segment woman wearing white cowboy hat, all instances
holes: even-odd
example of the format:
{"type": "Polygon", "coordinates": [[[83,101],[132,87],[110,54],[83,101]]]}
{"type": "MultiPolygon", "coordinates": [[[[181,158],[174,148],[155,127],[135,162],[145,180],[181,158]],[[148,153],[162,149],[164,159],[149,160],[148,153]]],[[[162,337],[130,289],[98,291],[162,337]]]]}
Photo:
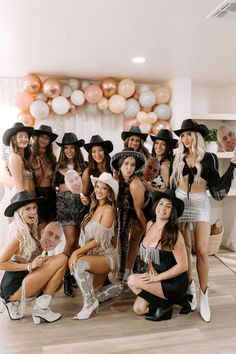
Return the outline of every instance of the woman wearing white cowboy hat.
{"type": "Polygon", "coordinates": [[[189,265],[189,293],[193,295],[193,300],[191,304],[192,310],[197,308],[195,283],[192,279],[191,254],[191,248],[190,225],[192,225],[194,230],[196,255],[197,259],[197,271],[199,280],[200,310],[200,314],[204,321],[210,322],[211,314],[208,299],[208,274],[209,270],[208,261],[208,243],[210,235],[210,208],[209,199],[206,193],[207,187],[214,199],[219,200],[223,199],[227,194],[230,188],[233,177],[233,172],[236,165],[236,151],[228,169],[222,177],[219,176],[218,167],[218,160],[215,154],[206,153],[204,139],[208,132],[208,128],[204,124],[199,124],[190,118],[183,121],[180,129],[174,131],[177,136],[180,136],[179,145],[175,155],[170,183],[172,187],[176,188],[176,196],[184,201],[185,205],[185,209],[183,214],[179,220],[187,248],[189,265]]]}
{"type": "Polygon", "coordinates": [[[91,200],[89,213],[85,217],[81,225],[81,232],[79,242],[80,248],[73,252],[69,260],[69,265],[71,273],[73,273],[83,296],[84,305],[81,311],[73,319],[80,320],[89,318],[93,312],[98,309],[99,303],[95,295],[95,290],[100,290],[104,283],[106,277],[111,271],[114,275],[117,269],[117,252],[111,244],[111,240],[114,235],[115,211],[115,204],[118,193],[118,182],[114,179],[110,173],[104,172],[98,177],[91,176],[91,182],[94,187],[94,191],[91,196],[91,200]]]}
{"type": "Polygon", "coordinates": [[[34,194],[35,194],[35,190],[32,170],[30,165],[29,160],[31,153],[29,142],[33,132],[34,128],[25,126],[20,122],[16,122],[11,128],[7,129],[3,135],[3,144],[11,147],[11,152],[9,156],[8,165],[8,169],[10,173],[9,179],[12,179],[12,185],[14,193],[17,191],[27,190],[34,194]]]}
{"type": "MultiPolygon", "coordinates": [[[[1,297],[11,319],[16,321],[24,317],[24,310],[25,300],[36,296],[42,292],[42,294],[36,298],[32,313],[33,320],[35,324],[39,324],[42,319],[47,322],[54,322],[61,318],[61,314],[53,312],[50,308],[52,297],[61,285],[64,274],[66,270],[68,258],[64,254],[60,254],[50,257],[43,255],[40,241],[38,240],[37,225],[37,206],[36,202],[40,202],[40,198],[36,199],[29,191],[21,191],[14,195],[9,206],[5,209],[5,216],[13,217],[9,232],[10,239],[0,255],[0,269],[5,271],[1,284],[1,297]]],[[[45,244],[42,245],[49,247],[49,241],[51,246],[52,237],[56,238],[57,245],[63,236],[62,226],[57,223],[51,223],[47,230],[50,234],[50,241],[48,235],[42,236],[45,244]]]]}
{"type": "Polygon", "coordinates": [[[144,165],[146,160],[144,155],[142,153],[138,152],[131,148],[126,148],[112,156],[111,166],[116,170],[117,176],[119,183],[119,189],[117,219],[118,228],[117,233],[117,238],[119,257],[119,267],[118,276],[120,280],[126,280],[127,277],[131,270],[128,266],[127,257],[128,259],[129,245],[129,236],[132,226],[133,219],[137,219],[144,231],[146,227],[146,219],[142,210],[145,202],[145,188],[140,178],[135,175],[135,172],[139,170],[144,165]]]}
{"type": "MultiPolygon", "coordinates": [[[[84,139],[78,139],[74,133],[68,132],[63,135],[62,142],[56,142],[57,145],[61,147],[59,158],[54,173],[54,185],[56,188],[56,204],[57,220],[62,224],[66,240],[64,251],[69,257],[78,245],[79,232],[80,224],[85,214],[85,206],[82,204],[80,194],[73,194],[65,182],[66,173],[70,170],[74,170],[80,174],[81,176],[85,168],[84,158],[80,149],[84,144],[84,139]]],[[[73,286],[73,279],[67,270],[64,281],[64,291],[67,296],[74,297],[73,286]]]]}
{"type": "Polygon", "coordinates": [[[51,127],[47,125],[40,125],[38,129],[34,129],[33,134],[32,154],[30,162],[33,172],[35,187],[36,197],[44,196],[44,203],[38,207],[39,226],[39,232],[45,227],[47,223],[51,221],[56,220],[56,196],[55,191],[52,186],[53,175],[56,164],[56,157],[53,151],[53,146],[52,144],[56,139],[59,136],[53,132],[51,127]]]}
{"type": "Polygon", "coordinates": [[[101,173],[106,172],[111,173],[110,161],[111,159],[110,154],[113,150],[113,143],[109,140],[103,140],[102,136],[97,135],[93,135],[90,140],[90,142],[85,144],[84,148],[88,153],[88,165],[84,172],[82,176],[83,188],[83,194],[89,198],[91,193],[93,192],[93,187],[91,183],[90,176],[98,177],[101,173]]]}

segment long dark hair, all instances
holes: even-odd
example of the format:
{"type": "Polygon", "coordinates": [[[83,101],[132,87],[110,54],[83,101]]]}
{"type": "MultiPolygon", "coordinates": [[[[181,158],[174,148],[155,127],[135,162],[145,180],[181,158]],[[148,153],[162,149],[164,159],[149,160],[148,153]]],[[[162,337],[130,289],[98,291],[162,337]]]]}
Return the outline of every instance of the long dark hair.
{"type": "MultiPolygon", "coordinates": [[[[81,228],[84,230],[85,225],[90,221],[96,210],[98,206],[98,201],[96,197],[94,190],[93,193],[91,195],[91,200],[89,212],[90,213],[86,214],[81,224],[81,228]]],[[[115,204],[116,204],[114,191],[113,190],[108,184],[106,184],[107,190],[108,192],[105,205],[108,204],[112,206],[115,211],[115,204]]]]}
{"type": "MultiPolygon", "coordinates": [[[[122,165],[127,157],[124,158],[121,158],[118,162],[118,168],[119,168],[117,176],[118,177],[119,187],[119,192],[117,202],[118,207],[125,207],[123,208],[131,207],[133,203],[131,194],[130,193],[130,184],[133,180],[135,177],[135,170],[132,176],[131,175],[129,179],[127,182],[125,181],[121,171],[120,169],[122,165]]],[[[136,164],[136,159],[135,162],[136,164]]]]}
{"type": "MultiPolygon", "coordinates": [[[[98,165],[97,162],[93,159],[92,154],[92,147],[89,151],[88,158],[88,167],[89,175],[92,175],[96,177],[99,177],[102,172],[105,172],[112,173],[110,163],[111,158],[107,149],[103,147],[100,147],[103,149],[104,153],[104,161],[102,162],[104,170],[105,171],[101,171],[98,169],[98,165]]],[[[99,144],[98,146],[100,146],[99,144]]]]}
{"type": "MultiPolygon", "coordinates": [[[[165,153],[164,154],[159,162],[160,162],[160,165],[163,161],[168,160],[171,162],[172,162],[173,158],[173,149],[167,141],[165,141],[166,145],[165,153]]],[[[157,157],[155,152],[155,148],[154,147],[156,143],[156,141],[155,141],[152,148],[152,152],[151,153],[153,157],[157,157]]],[[[158,139],[156,140],[160,140],[162,139],[158,139]]]]}
{"type": "MultiPolygon", "coordinates": [[[[55,167],[56,163],[56,157],[53,151],[53,148],[51,140],[50,140],[49,144],[46,146],[45,155],[48,162],[54,167],[55,167]]],[[[39,146],[39,139],[40,135],[34,137],[34,141],[32,145],[32,157],[33,163],[36,158],[36,157],[40,155],[39,146]]]]}
{"type": "MultiPolygon", "coordinates": [[[[165,249],[169,249],[173,250],[178,238],[179,226],[178,228],[177,221],[177,212],[176,207],[175,207],[172,202],[172,211],[169,219],[163,228],[161,238],[158,242],[158,246],[159,244],[163,250],[165,249]]],[[[158,199],[153,206],[153,216],[152,221],[156,223],[156,217],[155,210],[158,204],[162,198],[158,199]]]]}
{"type": "MultiPolygon", "coordinates": [[[[141,137],[140,140],[139,146],[137,150],[139,152],[143,153],[147,159],[150,155],[150,154],[148,150],[144,145],[145,142],[141,137]]],[[[124,142],[124,148],[128,148],[129,139],[131,136],[130,136],[126,138],[124,142]]],[[[133,136],[136,136],[135,133],[133,136]]]]}

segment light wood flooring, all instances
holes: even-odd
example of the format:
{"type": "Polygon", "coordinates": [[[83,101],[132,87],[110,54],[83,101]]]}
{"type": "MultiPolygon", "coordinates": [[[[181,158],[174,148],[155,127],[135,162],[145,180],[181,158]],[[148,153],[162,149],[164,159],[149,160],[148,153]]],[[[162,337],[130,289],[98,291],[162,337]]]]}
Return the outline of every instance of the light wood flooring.
{"type": "Polygon", "coordinates": [[[53,309],[62,313],[62,319],[52,324],[43,323],[37,326],[32,323],[31,312],[33,302],[28,303],[25,319],[18,321],[11,321],[6,311],[0,315],[0,354],[17,354],[54,354],[97,353],[101,354],[110,353],[174,353],[194,353],[231,354],[236,353],[236,275],[215,257],[210,255],[210,287],[209,292],[212,315],[212,321],[207,324],[200,317],[198,311],[185,315],[179,315],[179,307],[175,307],[172,319],[168,321],[156,322],[147,321],[142,317],[135,315],[132,310],[132,304],[135,297],[128,291],[121,296],[100,305],[98,314],[86,321],[76,321],[72,319],[74,314],[81,308],[81,297],[78,289],[76,298],[69,298],[64,295],[62,289],[55,297],[52,304],[53,309]]]}

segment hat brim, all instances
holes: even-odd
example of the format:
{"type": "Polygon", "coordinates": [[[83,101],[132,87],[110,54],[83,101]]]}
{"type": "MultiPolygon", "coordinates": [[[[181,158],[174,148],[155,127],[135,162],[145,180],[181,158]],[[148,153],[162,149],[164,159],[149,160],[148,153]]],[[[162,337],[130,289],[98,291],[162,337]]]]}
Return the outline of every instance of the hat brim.
{"type": "Polygon", "coordinates": [[[158,191],[156,192],[154,192],[152,197],[154,205],[158,200],[159,200],[163,198],[170,200],[172,200],[171,201],[175,207],[177,211],[177,216],[178,218],[183,214],[184,208],[185,207],[184,202],[180,199],[176,197],[170,195],[164,192],[158,191]]]}
{"type": "Polygon", "coordinates": [[[195,127],[191,127],[178,130],[174,130],[174,133],[178,136],[179,136],[183,133],[188,131],[199,132],[204,138],[207,135],[209,130],[208,129],[205,125],[201,124],[199,124],[199,125],[195,127]]]}
{"type": "Polygon", "coordinates": [[[28,200],[18,201],[11,204],[5,209],[4,214],[7,217],[12,217],[14,216],[14,212],[23,206],[34,202],[38,204],[38,203],[42,202],[45,198],[41,196],[41,197],[29,199],[28,200]]]}
{"type": "Polygon", "coordinates": [[[133,136],[137,136],[144,140],[144,142],[147,138],[148,134],[140,133],[125,131],[123,131],[121,135],[122,140],[125,141],[128,137],[133,136]]]}
{"type": "Polygon", "coordinates": [[[25,126],[21,127],[15,127],[7,129],[3,135],[2,140],[4,145],[9,146],[10,146],[10,141],[12,137],[13,136],[17,134],[17,133],[22,131],[27,133],[30,139],[31,135],[32,136],[34,129],[33,127],[28,127],[25,126]]]}
{"type": "Polygon", "coordinates": [[[83,146],[86,151],[89,152],[92,147],[95,146],[101,146],[101,147],[106,149],[108,152],[109,153],[113,151],[113,145],[111,141],[107,140],[108,141],[97,142],[84,144],[84,146],[83,146]]]}
{"type": "Polygon", "coordinates": [[[134,150],[125,150],[127,151],[122,151],[113,155],[112,159],[111,160],[111,165],[117,172],[119,169],[119,160],[122,159],[126,159],[127,157],[131,157],[135,158],[136,162],[135,171],[139,170],[145,164],[146,160],[145,156],[141,153],[134,150]]]}
{"type": "Polygon", "coordinates": [[[178,141],[177,139],[170,139],[166,138],[166,139],[161,137],[153,136],[155,135],[150,135],[151,140],[154,142],[157,140],[161,140],[166,142],[169,146],[170,145],[171,148],[175,149],[177,145],[178,141]]]}
{"type": "Polygon", "coordinates": [[[75,145],[79,147],[83,147],[85,143],[85,140],[83,139],[81,139],[75,142],[60,143],[56,142],[57,145],[61,147],[64,147],[66,145],[75,145]]]}
{"type": "Polygon", "coordinates": [[[37,136],[37,137],[41,135],[47,135],[50,139],[51,142],[53,142],[57,139],[58,135],[54,133],[47,132],[42,130],[34,130],[33,132],[33,136],[37,136]]]}

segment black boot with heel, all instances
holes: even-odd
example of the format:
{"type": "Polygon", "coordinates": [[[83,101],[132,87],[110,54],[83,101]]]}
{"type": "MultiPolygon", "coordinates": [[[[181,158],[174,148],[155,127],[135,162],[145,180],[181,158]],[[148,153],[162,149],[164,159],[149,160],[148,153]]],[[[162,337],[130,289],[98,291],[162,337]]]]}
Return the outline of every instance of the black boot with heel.
{"type": "Polygon", "coordinates": [[[149,307],[149,312],[145,317],[146,320],[157,321],[167,320],[171,319],[173,311],[173,305],[167,300],[159,297],[148,292],[144,290],[143,290],[137,295],[143,298],[150,304],[149,307]]]}

